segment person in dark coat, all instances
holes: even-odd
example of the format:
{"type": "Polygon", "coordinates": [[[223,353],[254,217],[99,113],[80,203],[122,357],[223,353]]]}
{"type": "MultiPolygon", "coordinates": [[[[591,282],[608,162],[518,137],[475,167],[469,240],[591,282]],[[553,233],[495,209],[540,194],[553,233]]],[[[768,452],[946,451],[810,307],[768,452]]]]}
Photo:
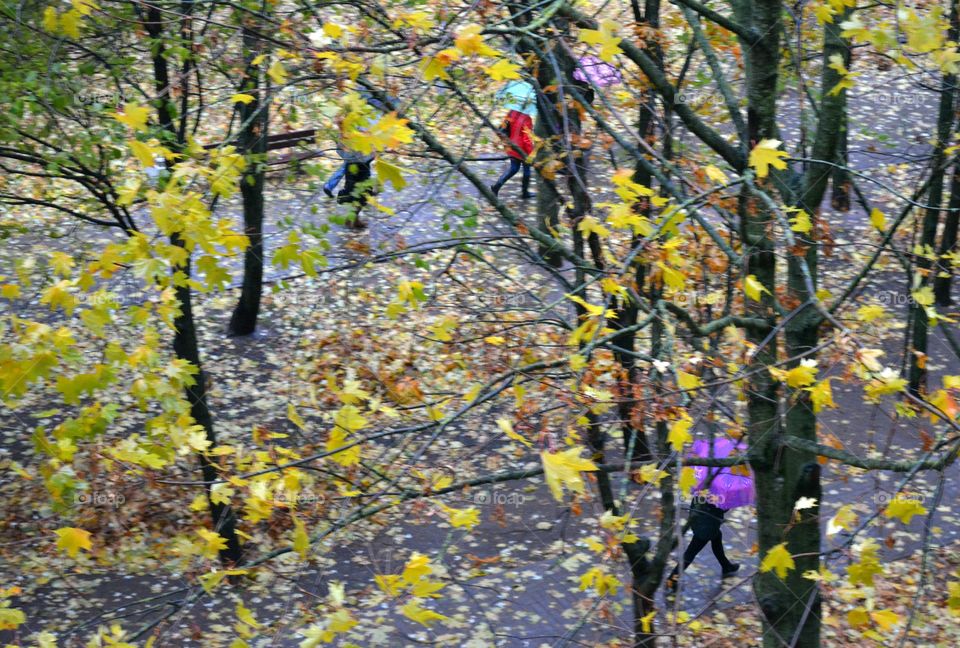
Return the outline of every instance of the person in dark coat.
{"type": "Polygon", "coordinates": [[[365,155],[339,146],[338,151],[344,161],[345,174],[346,180],[343,188],[337,193],[337,204],[350,204],[355,206],[354,214],[347,220],[347,226],[352,229],[363,229],[367,224],[360,219],[360,212],[367,203],[369,197],[373,192],[371,167],[374,157],[373,155],[365,155]]]}
{"type": "Polygon", "coordinates": [[[721,526],[724,520],[725,510],[710,501],[710,495],[704,495],[696,498],[691,508],[689,519],[689,523],[693,536],[682,557],[681,562],[673,570],[667,580],[668,590],[675,591],[679,573],[692,563],[695,558],[706,545],[710,544],[713,552],[721,567],[722,579],[731,576],[739,570],[740,564],[731,562],[726,556],[722,541],[721,526]]]}
{"type": "MultiPolygon", "coordinates": [[[[334,172],[323,185],[322,189],[327,196],[331,198],[334,197],[334,191],[343,178],[349,175],[349,168],[351,163],[344,154],[345,149],[341,146],[338,146],[338,153],[344,161],[334,172]]],[[[364,91],[359,94],[368,105],[381,112],[387,112],[388,106],[368,92],[364,91]]],[[[347,202],[339,198],[344,195],[350,196],[354,187],[351,185],[350,190],[343,190],[338,193],[338,203],[347,202]]],[[[364,180],[371,178],[369,164],[368,162],[366,171],[360,170],[359,176],[367,175],[364,180]]],[[[354,184],[360,181],[356,173],[354,179],[354,184]]],[[[392,96],[387,96],[390,100],[395,101],[392,96]]]]}

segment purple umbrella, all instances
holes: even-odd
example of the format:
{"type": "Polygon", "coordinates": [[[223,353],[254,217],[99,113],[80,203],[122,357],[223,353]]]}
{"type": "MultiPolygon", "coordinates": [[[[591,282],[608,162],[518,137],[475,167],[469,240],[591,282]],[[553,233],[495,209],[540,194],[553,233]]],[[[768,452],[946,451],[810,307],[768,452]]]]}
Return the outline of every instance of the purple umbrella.
{"type": "Polygon", "coordinates": [[[573,78],[578,81],[588,83],[596,87],[604,87],[618,84],[622,82],[622,75],[616,68],[609,64],[602,61],[596,57],[588,55],[580,58],[577,65],[577,69],[573,73],[573,78]]]}
{"type": "MultiPolygon", "coordinates": [[[[752,475],[733,474],[730,467],[714,468],[703,466],[695,466],[695,476],[697,480],[696,492],[706,488],[716,501],[712,502],[720,508],[725,510],[754,504],[755,498],[754,481],[752,475]],[[706,485],[712,475],[712,480],[706,485]]],[[[726,438],[720,438],[713,441],[711,450],[711,443],[705,440],[698,440],[693,443],[690,452],[691,456],[722,458],[730,456],[735,450],[740,451],[746,450],[743,445],[726,438]]]]}

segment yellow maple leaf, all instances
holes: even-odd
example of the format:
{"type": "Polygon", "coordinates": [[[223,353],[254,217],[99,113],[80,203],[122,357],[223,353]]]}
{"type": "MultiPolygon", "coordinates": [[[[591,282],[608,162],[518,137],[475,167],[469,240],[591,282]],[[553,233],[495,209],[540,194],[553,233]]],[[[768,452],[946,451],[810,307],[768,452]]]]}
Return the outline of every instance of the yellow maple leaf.
{"type": "Polygon", "coordinates": [[[847,612],[847,621],[852,627],[857,629],[865,627],[869,624],[869,616],[865,608],[859,606],[847,612]]]}
{"type": "Polygon", "coordinates": [[[68,278],[72,272],[72,268],[76,265],[73,259],[70,255],[62,252],[53,252],[50,256],[49,265],[54,271],[62,277],[68,278]]]}
{"type": "Polygon", "coordinates": [[[583,355],[579,354],[572,354],[569,358],[569,362],[570,366],[573,371],[578,371],[585,367],[587,363],[587,359],[583,355]]]}
{"type": "Polygon", "coordinates": [[[884,516],[898,519],[905,524],[909,524],[912,519],[915,515],[923,515],[927,513],[927,509],[916,499],[897,496],[889,503],[884,511],[884,516]]]}
{"type": "Polygon", "coordinates": [[[287,71],[279,60],[275,60],[268,69],[267,73],[270,78],[276,85],[284,85],[288,77],[287,71]]]}
{"type": "Polygon", "coordinates": [[[294,528],[292,536],[292,549],[299,554],[302,559],[306,559],[307,553],[309,546],[309,537],[304,522],[298,518],[294,517],[294,528]]]}
{"type": "Polygon", "coordinates": [[[858,74],[849,72],[845,66],[843,61],[843,57],[839,54],[834,54],[829,57],[829,61],[828,68],[834,69],[841,78],[838,82],[828,93],[828,95],[835,95],[846,89],[851,89],[855,86],[853,80],[858,74]]]}
{"type": "Polygon", "coordinates": [[[667,439],[674,451],[680,452],[686,444],[693,440],[690,431],[693,421],[685,414],[683,417],[673,421],[670,425],[667,439]]]}
{"type": "Polygon", "coordinates": [[[781,543],[770,549],[762,561],[760,567],[760,571],[764,573],[773,570],[781,580],[785,578],[787,574],[790,570],[795,569],[795,562],[786,547],[786,543],[781,543]]]}
{"type": "Polygon", "coordinates": [[[420,68],[425,80],[430,81],[438,78],[446,80],[450,79],[447,69],[452,63],[461,57],[459,50],[452,48],[448,48],[439,52],[434,56],[425,58],[421,64],[420,68]]]}
{"type": "Polygon", "coordinates": [[[681,469],[678,485],[684,496],[689,497],[692,489],[697,484],[696,473],[694,468],[687,466],[681,469]]]}
{"type": "Polygon", "coordinates": [[[770,291],[759,281],[755,275],[751,274],[746,277],[744,281],[744,291],[748,298],[755,301],[760,301],[762,293],[770,294],[770,291]]]}
{"type": "Polygon", "coordinates": [[[935,295],[931,286],[925,286],[913,291],[911,294],[916,303],[921,306],[933,306],[935,299],[935,295]]]}
{"type": "Polygon", "coordinates": [[[661,271],[664,283],[671,289],[677,291],[684,290],[686,275],[682,272],[663,263],[658,261],[657,264],[661,271]]]}
{"type": "Polygon", "coordinates": [[[136,140],[128,140],[128,145],[134,155],[143,166],[148,168],[154,166],[156,157],[160,149],[136,140]]]}
{"type": "Polygon", "coordinates": [[[287,414],[287,418],[299,428],[302,430],[306,430],[306,423],[302,418],[297,411],[296,407],[292,403],[288,403],[287,414]]]}
{"type": "Polygon", "coordinates": [[[770,366],[770,372],[777,378],[786,382],[789,387],[797,389],[811,385],[815,382],[815,377],[818,371],[816,360],[810,359],[803,359],[799,365],[787,371],[780,370],[770,366]]]}
{"type": "Polygon", "coordinates": [[[500,81],[521,78],[519,72],[520,66],[512,63],[505,59],[499,59],[497,62],[490,66],[484,68],[484,70],[489,77],[496,81],[500,81]]]}
{"type": "Polygon", "coordinates": [[[426,608],[422,607],[417,599],[413,599],[399,609],[403,615],[410,619],[428,627],[432,626],[435,622],[448,620],[449,618],[426,608]]]}
{"type": "Polygon", "coordinates": [[[338,24],[331,22],[326,22],[322,28],[324,33],[331,38],[338,39],[342,36],[344,31],[343,27],[338,24]]]}
{"type": "Polygon", "coordinates": [[[620,584],[618,579],[614,576],[607,573],[599,567],[593,567],[582,575],[580,581],[580,590],[585,590],[592,587],[600,596],[615,595],[620,584]]]}
{"type": "Polygon", "coordinates": [[[348,438],[348,433],[338,425],[332,429],[325,446],[326,452],[331,452],[330,459],[338,464],[349,467],[359,463],[360,455],[360,445],[352,445],[348,438]]]}
{"type": "Polygon", "coordinates": [[[577,493],[583,493],[585,484],[581,475],[581,471],[594,471],[598,468],[591,460],[580,457],[581,448],[577,447],[572,447],[564,451],[552,453],[547,451],[541,452],[541,460],[543,465],[546,482],[556,500],[562,502],[564,488],[577,493]]]}
{"type": "Polygon", "coordinates": [[[243,623],[254,628],[259,628],[261,625],[255,618],[252,612],[241,602],[237,602],[235,610],[237,619],[243,623]]]}
{"type": "Polygon", "coordinates": [[[886,227],[886,222],[885,215],[878,208],[873,208],[870,213],[870,222],[872,226],[880,231],[884,231],[886,227]]]}
{"type": "Polygon", "coordinates": [[[578,304],[584,308],[590,317],[599,317],[604,316],[608,318],[613,319],[617,317],[616,312],[611,309],[607,309],[602,305],[595,305],[585,301],[585,300],[577,295],[568,294],[564,296],[578,304]]]}
{"type": "Polygon", "coordinates": [[[610,231],[595,218],[592,216],[584,216],[577,225],[577,229],[582,233],[588,236],[591,234],[595,234],[601,238],[605,238],[610,235],[610,231]]]}
{"type": "Polygon", "coordinates": [[[366,426],[367,421],[360,413],[359,409],[351,404],[343,406],[334,416],[334,421],[335,425],[347,431],[353,432],[361,429],[366,426]]]}
{"type": "Polygon", "coordinates": [[[82,15],[89,15],[94,10],[99,9],[99,5],[93,0],[71,0],[73,7],[82,15]]]}
{"type": "Polygon", "coordinates": [[[80,27],[82,23],[82,14],[74,8],[62,14],[59,18],[59,29],[61,33],[71,38],[76,39],[80,39],[80,27]]]}
{"type": "Polygon", "coordinates": [[[58,549],[67,553],[71,558],[75,558],[80,550],[83,549],[88,551],[92,549],[91,533],[83,529],[71,527],[64,527],[58,529],[54,532],[58,537],[56,545],[58,549]]]}
{"type": "Polygon", "coordinates": [[[505,418],[501,418],[497,420],[497,425],[506,436],[523,444],[528,447],[532,447],[532,443],[514,430],[512,422],[505,418]]]}
{"type": "Polygon", "coordinates": [[[886,311],[884,307],[880,305],[867,305],[859,308],[857,312],[857,319],[861,321],[869,323],[885,315],[886,311]]]}
{"type": "Polygon", "coordinates": [[[370,393],[362,388],[361,382],[349,378],[344,380],[343,388],[337,392],[338,398],[345,404],[355,404],[363,401],[369,399],[370,393]]]}
{"type": "Polygon", "coordinates": [[[814,6],[814,12],[818,22],[822,25],[824,24],[833,22],[833,15],[837,12],[827,2],[823,2],[814,6]]]}
{"type": "Polygon", "coordinates": [[[775,169],[782,170],[787,167],[787,162],[782,158],[787,158],[787,153],[777,149],[781,144],[780,140],[768,139],[763,139],[752,149],[749,155],[749,165],[755,169],[758,177],[763,178],[769,174],[769,169],[771,166],[775,169]]]}
{"type": "Polygon", "coordinates": [[[956,581],[948,583],[948,598],[947,605],[952,614],[956,615],[960,614],[960,582],[956,581]]]}
{"type": "Polygon", "coordinates": [[[465,527],[463,528],[471,529],[479,523],[479,511],[474,507],[459,509],[440,504],[441,508],[447,513],[449,521],[452,527],[457,528],[465,527]]]}
{"type": "Polygon", "coordinates": [[[403,189],[407,183],[403,176],[403,169],[385,160],[378,158],[375,163],[377,177],[384,182],[389,182],[397,190],[403,189]]]}
{"type": "Polygon", "coordinates": [[[364,131],[355,129],[346,133],[344,137],[344,141],[348,148],[364,154],[368,154],[412,142],[414,132],[407,126],[408,120],[397,117],[395,111],[382,116],[377,122],[364,131]]]}
{"type": "Polygon", "coordinates": [[[43,26],[46,31],[50,33],[56,33],[59,31],[58,26],[59,21],[57,11],[53,7],[49,6],[45,8],[43,16],[43,26]]]}
{"type": "Polygon", "coordinates": [[[713,181],[722,184],[728,182],[728,178],[725,173],[714,165],[707,165],[704,170],[708,178],[713,181]]]}
{"type": "Polygon", "coordinates": [[[805,388],[810,394],[812,404],[814,413],[818,413],[827,408],[832,408],[837,407],[832,396],[832,390],[830,382],[831,378],[827,378],[810,387],[805,388]]]}
{"type": "Polygon", "coordinates": [[[433,567],[431,566],[429,557],[418,552],[414,551],[406,563],[401,577],[408,583],[412,584],[417,582],[424,576],[428,575],[433,572],[433,567]]]}
{"type": "Polygon", "coordinates": [[[870,616],[877,625],[884,631],[889,631],[900,622],[900,616],[891,610],[878,610],[876,611],[871,611],[870,616]]]}
{"type": "Polygon", "coordinates": [[[659,469],[655,464],[649,463],[642,466],[639,471],[639,476],[642,482],[655,484],[659,486],[660,482],[663,478],[667,476],[667,472],[659,469]]]}
{"type": "Polygon", "coordinates": [[[652,622],[657,613],[656,608],[646,615],[640,618],[643,633],[648,633],[652,632],[652,622]]]}
{"type": "Polygon", "coordinates": [[[254,101],[255,97],[252,95],[244,93],[238,93],[231,96],[230,101],[234,103],[241,103],[246,105],[254,101]]]}
{"type": "Polygon", "coordinates": [[[145,131],[149,114],[149,109],[132,102],[126,102],[121,112],[114,113],[114,118],[118,121],[138,131],[145,131]]]}
{"type": "Polygon", "coordinates": [[[486,44],[481,34],[482,26],[477,24],[472,24],[465,27],[459,31],[454,41],[454,46],[465,55],[495,56],[499,54],[498,50],[493,49],[486,44]]]}
{"type": "Polygon", "coordinates": [[[883,396],[898,393],[904,390],[907,385],[907,380],[899,377],[897,372],[889,368],[885,368],[863,388],[868,402],[877,402],[883,396]]]}
{"type": "Polygon", "coordinates": [[[703,383],[700,377],[694,374],[683,371],[677,371],[677,383],[680,389],[685,390],[690,390],[695,389],[703,385],[703,383]]]}
{"type": "Polygon", "coordinates": [[[813,227],[810,215],[803,210],[796,210],[794,217],[790,219],[791,230],[800,233],[809,233],[813,227]]]}
{"type": "Polygon", "coordinates": [[[579,37],[580,41],[593,45],[599,45],[601,49],[599,55],[602,60],[609,63],[613,61],[614,57],[622,51],[618,45],[623,39],[615,35],[620,25],[616,22],[611,20],[604,20],[599,26],[599,30],[586,29],[582,29],[579,37]]]}
{"type": "Polygon", "coordinates": [[[227,545],[226,539],[221,536],[216,532],[208,529],[197,529],[196,532],[200,537],[203,543],[199,545],[199,550],[202,555],[208,558],[215,558],[221,550],[226,549],[227,545]]]}

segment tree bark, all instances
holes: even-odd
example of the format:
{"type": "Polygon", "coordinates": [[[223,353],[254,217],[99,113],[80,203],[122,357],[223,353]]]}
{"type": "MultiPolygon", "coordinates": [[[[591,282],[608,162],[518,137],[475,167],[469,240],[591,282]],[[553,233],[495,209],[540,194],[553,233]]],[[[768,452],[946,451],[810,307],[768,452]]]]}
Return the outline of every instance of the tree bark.
{"type": "MultiPolygon", "coordinates": [[[[949,210],[947,214],[938,253],[938,266],[939,270],[934,280],[934,291],[937,305],[942,306],[952,305],[951,291],[952,275],[952,259],[945,259],[944,256],[953,253],[957,244],[958,226],[960,222],[960,166],[955,162],[953,166],[951,178],[950,195],[948,203],[949,210]]],[[[951,10],[949,18],[950,24],[948,38],[956,41],[960,35],[960,12],[955,1],[951,6],[951,10]]],[[[945,75],[943,92],[949,91],[952,99],[956,102],[956,85],[958,81],[957,74],[945,75]]],[[[957,105],[953,105],[952,119],[956,118],[957,105]]]]}
{"type": "MultiPolygon", "coordinates": [[[[182,311],[174,322],[175,331],[173,350],[178,359],[186,360],[198,370],[195,384],[184,389],[194,422],[203,427],[206,439],[212,448],[218,444],[206,392],[206,378],[202,365],[192,307],[191,290],[186,282],[190,277],[190,259],[188,255],[185,265],[174,270],[185,274],[184,282],[174,288],[182,311]]],[[[168,64],[163,44],[163,25],[166,20],[157,7],[150,4],[147,9],[145,24],[146,29],[153,41],[152,58],[155,86],[158,97],[157,106],[159,124],[168,138],[167,144],[175,151],[183,148],[185,128],[177,129],[174,123],[174,106],[170,100],[170,80],[168,64]]],[[[226,541],[227,547],[219,552],[221,562],[226,566],[232,566],[242,563],[242,551],[236,531],[236,519],[231,506],[214,503],[210,497],[211,483],[218,478],[217,467],[205,453],[199,453],[198,458],[212,516],[212,526],[226,541]]],[[[189,19],[192,3],[187,2],[181,27],[189,37],[189,19]]],[[[171,243],[182,248],[183,242],[175,233],[171,238],[171,243]]],[[[186,112],[181,111],[180,119],[185,126],[186,112]]],[[[188,93],[184,87],[184,97],[188,93]]],[[[184,85],[187,77],[184,73],[184,85]]]]}
{"type": "MultiPolygon", "coordinates": [[[[943,74],[939,103],[936,139],[934,146],[930,187],[919,243],[925,253],[917,256],[915,274],[907,278],[911,291],[932,285],[936,267],[929,257],[936,248],[936,237],[939,226],[941,206],[943,199],[943,186],[946,173],[946,148],[950,142],[955,120],[955,101],[957,74],[943,74]],[[915,284],[915,275],[919,275],[919,285],[915,284]]],[[[909,360],[909,389],[912,394],[919,395],[926,390],[926,356],[928,348],[929,320],[925,307],[911,298],[910,307],[911,344],[908,348],[909,360]]],[[[958,26],[957,3],[952,3],[948,38],[956,40],[958,36],[958,26]]]]}
{"type": "Polygon", "coordinates": [[[252,154],[241,179],[241,188],[245,233],[249,240],[249,245],[244,254],[244,271],[240,297],[231,317],[227,335],[234,336],[250,335],[256,329],[262,293],[264,262],[263,251],[264,190],[268,128],[269,124],[269,98],[261,95],[260,66],[252,63],[263,50],[262,40],[247,23],[245,18],[243,30],[243,39],[246,61],[245,81],[240,91],[254,97],[254,101],[238,106],[242,126],[239,139],[241,150],[245,155],[252,154]]]}
{"type": "Polygon", "coordinates": [[[938,257],[940,261],[940,269],[935,280],[934,289],[937,306],[950,306],[953,302],[951,293],[953,274],[953,261],[945,256],[957,253],[958,226],[960,226],[960,165],[954,163],[951,176],[950,195],[948,203],[948,209],[938,251],[938,257]]]}

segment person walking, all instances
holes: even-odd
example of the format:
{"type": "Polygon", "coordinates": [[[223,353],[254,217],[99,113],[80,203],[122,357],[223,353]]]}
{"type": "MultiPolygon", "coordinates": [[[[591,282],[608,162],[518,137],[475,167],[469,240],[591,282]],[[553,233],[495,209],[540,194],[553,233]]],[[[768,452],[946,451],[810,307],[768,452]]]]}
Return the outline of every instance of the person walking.
{"type": "Polygon", "coordinates": [[[344,186],[337,195],[337,203],[354,205],[353,213],[348,217],[347,226],[352,229],[362,229],[366,227],[366,223],[360,219],[360,212],[367,203],[369,197],[373,192],[371,177],[371,165],[374,159],[374,154],[365,154],[348,149],[342,144],[338,144],[338,153],[344,161],[343,168],[346,180],[344,186]]]}
{"type": "Polygon", "coordinates": [[[522,169],[522,199],[531,199],[533,195],[529,189],[532,172],[532,168],[528,161],[533,149],[532,133],[533,129],[533,120],[537,113],[536,92],[533,86],[524,80],[509,81],[494,97],[503,104],[508,113],[501,130],[502,134],[509,143],[507,150],[510,165],[490,188],[497,196],[505,183],[522,169]]]}
{"type": "MultiPolygon", "coordinates": [[[[721,577],[726,578],[738,572],[740,565],[729,560],[725,554],[721,529],[726,511],[737,507],[752,505],[755,500],[754,480],[748,469],[740,466],[735,470],[729,467],[713,468],[698,465],[693,469],[697,484],[693,491],[695,496],[690,512],[689,523],[693,536],[680,561],[667,579],[667,589],[671,592],[676,589],[679,576],[708,543],[721,567],[721,577]]],[[[718,458],[728,457],[735,452],[745,452],[743,443],[726,438],[715,438],[710,440],[700,439],[691,444],[690,453],[691,457],[718,458]]]]}
{"type": "MultiPolygon", "coordinates": [[[[349,163],[341,152],[342,147],[338,145],[337,150],[344,162],[334,171],[323,185],[322,188],[324,192],[329,198],[333,198],[335,189],[348,173],[349,163]]],[[[370,106],[381,112],[387,112],[387,106],[368,92],[364,91],[359,94],[370,106]]],[[[369,177],[369,165],[367,171],[367,180],[369,177]]],[[[393,96],[389,98],[393,101],[393,96]]]]}

